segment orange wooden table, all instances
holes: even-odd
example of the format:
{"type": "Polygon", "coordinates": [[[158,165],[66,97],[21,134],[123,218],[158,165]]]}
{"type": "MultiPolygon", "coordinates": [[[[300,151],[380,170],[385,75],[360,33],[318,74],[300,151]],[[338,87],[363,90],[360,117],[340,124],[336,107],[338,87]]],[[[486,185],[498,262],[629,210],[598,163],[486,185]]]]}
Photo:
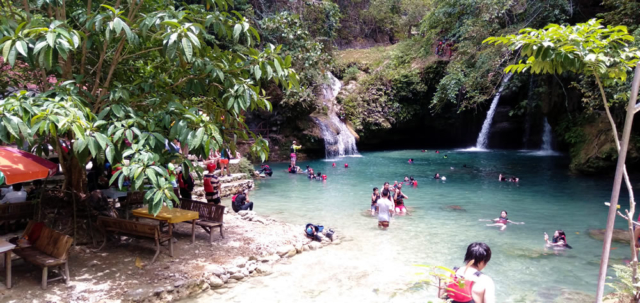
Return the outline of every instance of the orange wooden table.
{"type": "Polygon", "coordinates": [[[197,212],[185,210],[177,208],[170,208],[163,206],[159,213],[155,216],[149,213],[147,207],[136,209],[131,212],[135,216],[137,221],[140,217],[152,219],[160,221],[167,222],[169,230],[169,235],[172,236],[173,228],[172,224],[182,222],[191,221],[192,225],[192,243],[196,242],[195,241],[195,223],[198,218],[199,220],[199,213],[197,212]]]}

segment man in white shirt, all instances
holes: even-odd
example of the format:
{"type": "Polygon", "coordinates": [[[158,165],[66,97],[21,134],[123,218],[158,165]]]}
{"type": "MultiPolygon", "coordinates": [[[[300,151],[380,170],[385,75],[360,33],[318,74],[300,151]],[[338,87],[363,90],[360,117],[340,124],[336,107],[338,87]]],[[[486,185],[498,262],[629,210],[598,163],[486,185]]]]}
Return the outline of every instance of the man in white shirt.
{"type": "MultiPolygon", "coordinates": [[[[14,203],[25,202],[27,197],[27,193],[26,192],[22,190],[22,186],[21,182],[16,184],[12,185],[12,191],[10,191],[6,192],[5,196],[0,200],[0,204],[9,203],[14,203]]],[[[5,192],[4,189],[3,192],[5,192]]]]}
{"type": "Polygon", "coordinates": [[[377,201],[378,211],[378,227],[386,230],[389,226],[390,217],[394,211],[394,206],[393,202],[389,198],[390,193],[388,189],[383,189],[381,198],[377,201]]]}

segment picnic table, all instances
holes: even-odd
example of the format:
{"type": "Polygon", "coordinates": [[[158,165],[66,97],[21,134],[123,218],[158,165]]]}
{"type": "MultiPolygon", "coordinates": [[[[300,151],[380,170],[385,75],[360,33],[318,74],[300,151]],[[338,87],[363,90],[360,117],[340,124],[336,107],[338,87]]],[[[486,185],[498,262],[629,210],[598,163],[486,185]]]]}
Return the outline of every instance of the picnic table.
{"type": "Polygon", "coordinates": [[[136,218],[137,222],[141,217],[146,218],[168,223],[169,236],[172,236],[173,224],[182,222],[191,221],[192,225],[192,243],[196,242],[195,241],[195,230],[196,220],[199,219],[199,213],[194,211],[190,211],[177,208],[170,208],[166,206],[163,206],[158,214],[155,216],[149,213],[147,207],[145,207],[133,210],[132,213],[136,218]]]}
{"type": "Polygon", "coordinates": [[[5,255],[5,260],[4,264],[6,273],[6,285],[7,289],[12,287],[11,278],[11,254],[14,247],[16,246],[2,239],[0,239],[0,253],[4,253],[5,255]]]}

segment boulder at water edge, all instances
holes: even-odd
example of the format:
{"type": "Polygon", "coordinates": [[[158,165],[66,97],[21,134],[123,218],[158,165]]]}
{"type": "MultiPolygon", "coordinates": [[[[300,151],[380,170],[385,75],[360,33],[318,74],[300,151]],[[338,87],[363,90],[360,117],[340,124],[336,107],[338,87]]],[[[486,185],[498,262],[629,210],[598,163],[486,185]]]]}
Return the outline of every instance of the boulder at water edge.
{"type": "Polygon", "coordinates": [[[277,248],[276,253],[278,256],[283,257],[293,250],[295,252],[296,248],[292,245],[284,245],[277,248]]]}
{"type": "MultiPolygon", "coordinates": [[[[612,237],[612,241],[616,242],[625,243],[630,243],[629,236],[629,234],[627,230],[615,229],[614,228],[612,237]]],[[[597,240],[603,241],[604,239],[605,230],[603,229],[593,229],[589,230],[589,236],[597,240]]]]}
{"type": "Polygon", "coordinates": [[[222,287],[225,283],[221,279],[216,276],[211,276],[209,280],[209,283],[210,287],[215,289],[216,288],[222,287]]]}

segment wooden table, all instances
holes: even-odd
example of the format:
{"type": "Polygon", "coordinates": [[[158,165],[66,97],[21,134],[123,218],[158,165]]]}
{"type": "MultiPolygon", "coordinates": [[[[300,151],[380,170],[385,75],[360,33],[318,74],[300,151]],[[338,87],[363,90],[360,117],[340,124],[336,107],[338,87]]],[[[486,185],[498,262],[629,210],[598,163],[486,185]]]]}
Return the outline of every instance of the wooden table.
{"type": "Polygon", "coordinates": [[[5,261],[6,281],[6,285],[7,289],[12,287],[11,278],[11,256],[13,248],[16,246],[2,239],[0,239],[0,253],[4,253],[5,255],[5,261]]]}
{"type": "Polygon", "coordinates": [[[168,223],[169,235],[172,236],[173,227],[172,224],[182,222],[191,221],[192,225],[192,243],[196,242],[195,241],[195,223],[198,218],[199,220],[199,213],[197,212],[185,210],[177,208],[170,208],[163,206],[159,213],[155,216],[149,213],[147,207],[136,209],[131,212],[135,216],[138,221],[140,217],[152,219],[157,220],[168,223]]]}

